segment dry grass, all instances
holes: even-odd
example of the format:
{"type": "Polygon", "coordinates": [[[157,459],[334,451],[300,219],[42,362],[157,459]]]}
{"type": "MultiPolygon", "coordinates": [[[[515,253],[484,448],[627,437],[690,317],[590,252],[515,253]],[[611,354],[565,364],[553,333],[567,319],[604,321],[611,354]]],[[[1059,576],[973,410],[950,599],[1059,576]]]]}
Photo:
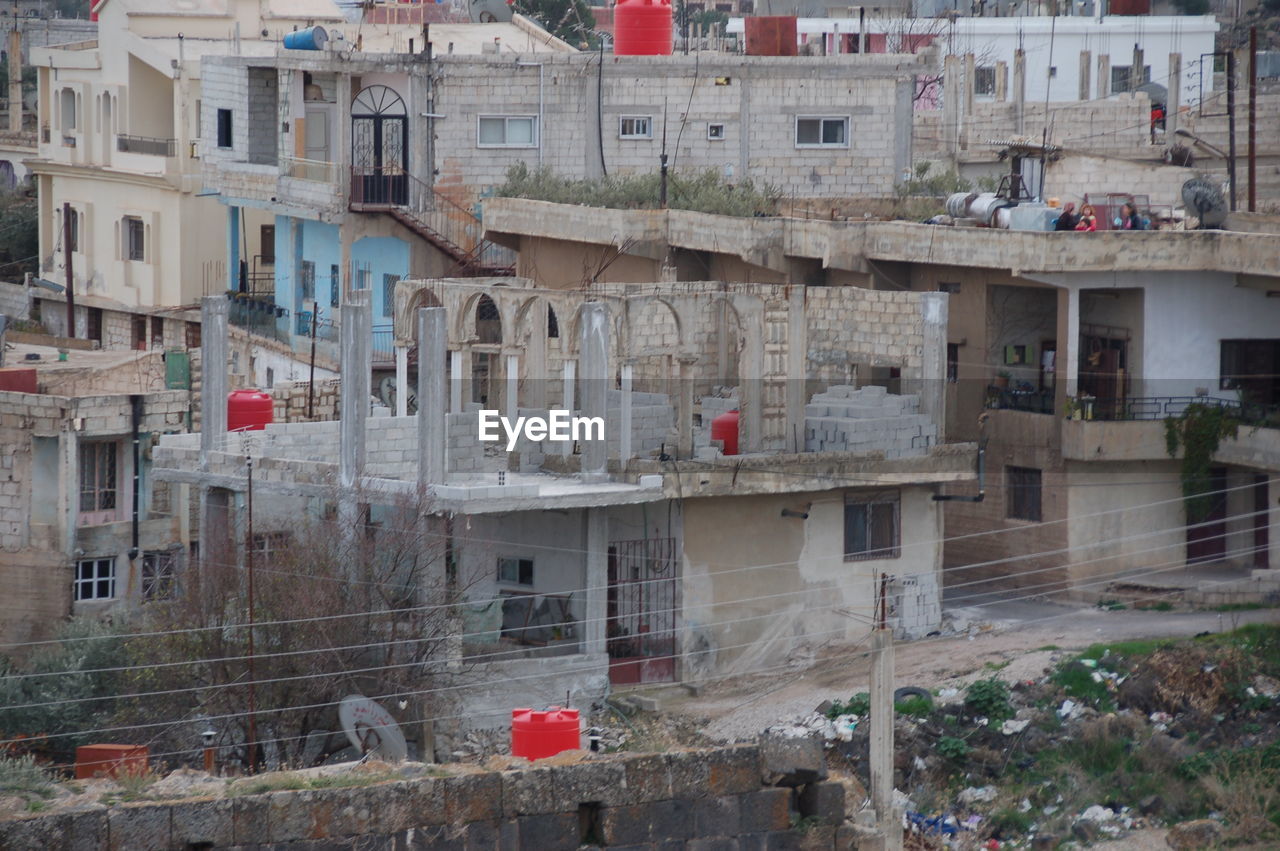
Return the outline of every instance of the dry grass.
{"type": "Polygon", "coordinates": [[[1255,843],[1280,839],[1280,830],[1275,822],[1280,816],[1280,766],[1271,762],[1264,750],[1234,753],[1231,758],[1221,760],[1213,773],[1200,779],[1215,807],[1224,814],[1227,829],[1226,838],[1234,843],[1255,843]]]}

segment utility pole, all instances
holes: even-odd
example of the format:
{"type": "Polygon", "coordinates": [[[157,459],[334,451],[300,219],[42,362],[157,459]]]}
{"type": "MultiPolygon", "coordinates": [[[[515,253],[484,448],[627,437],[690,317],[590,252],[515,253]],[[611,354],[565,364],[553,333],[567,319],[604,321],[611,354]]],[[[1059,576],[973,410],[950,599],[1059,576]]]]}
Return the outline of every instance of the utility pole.
{"type": "Polygon", "coordinates": [[[1237,157],[1235,119],[1236,115],[1235,106],[1236,69],[1234,49],[1226,52],[1226,69],[1228,132],[1228,156],[1227,167],[1229,179],[1229,208],[1231,212],[1236,212],[1237,206],[1236,155],[1237,157]]]}
{"type": "Polygon", "coordinates": [[[256,771],[256,689],[254,624],[255,620],[253,522],[253,475],[252,456],[246,456],[247,476],[245,551],[247,573],[248,619],[248,714],[247,737],[247,760],[249,773],[256,771]]]}
{"type": "Polygon", "coordinates": [[[316,329],[319,309],[317,300],[313,305],[310,327],[311,336],[310,349],[310,366],[308,386],[307,409],[307,417],[309,421],[315,420],[313,407],[314,399],[314,381],[316,350],[316,329]]]}
{"type": "Polygon", "coordinates": [[[72,220],[73,211],[69,202],[64,202],[63,209],[63,235],[66,299],[67,338],[76,338],[75,325],[75,310],[73,277],[72,242],[73,235],[72,220]]]}
{"type": "Polygon", "coordinates": [[[1250,28],[1249,47],[1249,92],[1248,115],[1248,212],[1256,212],[1256,120],[1257,98],[1257,29],[1254,25],[1250,28]]]}
{"type": "Polygon", "coordinates": [[[877,573],[876,627],[872,634],[872,661],[870,675],[870,714],[869,761],[872,802],[880,828],[884,833],[889,847],[898,847],[889,834],[897,836],[901,826],[894,818],[893,810],[894,740],[894,706],[893,702],[894,648],[892,631],[887,627],[887,576],[877,573]]]}

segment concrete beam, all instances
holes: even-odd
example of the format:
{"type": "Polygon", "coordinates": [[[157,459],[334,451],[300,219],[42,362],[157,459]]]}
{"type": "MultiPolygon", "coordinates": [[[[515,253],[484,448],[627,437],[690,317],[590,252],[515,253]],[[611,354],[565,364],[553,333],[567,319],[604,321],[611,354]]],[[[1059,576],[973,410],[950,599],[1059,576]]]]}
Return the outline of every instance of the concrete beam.
{"type": "Polygon", "coordinates": [[[448,432],[446,407],[445,366],[447,335],[447,310],[441,307],[422,308],[417,311],[419,350],[417,392],[418,481],[421,488],[445,481],[447,472],[446,463],[446,449],[448,432]]]}

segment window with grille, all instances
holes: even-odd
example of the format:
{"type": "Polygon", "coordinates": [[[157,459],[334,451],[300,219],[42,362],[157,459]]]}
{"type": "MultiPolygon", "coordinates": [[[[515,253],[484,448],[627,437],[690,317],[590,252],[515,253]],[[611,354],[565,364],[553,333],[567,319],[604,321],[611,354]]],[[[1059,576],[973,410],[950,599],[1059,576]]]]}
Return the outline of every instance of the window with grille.
{"type": "Polygon", "coordinates": [[[899,522],[899,493],[895,491],[870,494],[846,494],[844,511],[844,553],[846,561],[891,558],[896,558],[900,555],[899,522]]]}
{"type": "Polygon", "coordinates": [[[534,582],[534,564],[532,559],[512,558],[499,558],[498,563],[498,582],[532,586],[534,582]]]}
{"type": "Polygon", "coordinates": [[[125,248],[126,259],[133,261],[145,261],[146,257],[145,244],[145,225],[141,218],[130,216],[123,219],[125,248]]]}
{"type": "Polygon", "coordinates": [[[797,148],[810,147],[832,147],[847,148],[849,144],[849,116],[816,117],[800,116],[796,118],[795,133],[795,144],[797,148]]]}
{"type": "Polygon", "coordinates": [[[142,563],[142,593],[144,600],[164,600],[173,598],[175,588],[176,562],[176,553],[172,551],[144,553],[142,563]]]}
{"type": "Polygon", "coordinates": [[[116,598],[115,560],[111,558],[82,559],[76,563],[76,571],[74,583],[74,597],[75,601],[110,599],[116,598]]]}
{"type": "MultiPolygon", "coordinates": [[[[1112,94],[1128,92],[1134,89],[1132,78],[1133,67],[1112,65],[1110,69],[1111,81],[1111,90],[1112,94]]],[[[1142,85],[1151,81],[1151,66],[1143,66],[1142,79],[1142,85]]]]}
{"type": "Polygon", "coordinates": [[[330,301],[331,307],[337,308],[340,303],[340,287],[339,266],[333,263],[330,268],[331,273],[330,280],[330,301]]]}
{"type": "Polygon", "coordinates": [[[305,260],[301,262],[300,271],[301,295],[304,300],[313,300],[315,296],[315,262],[305,260]]]}
{"type": "Polygon", "coordinates": [[[258,565],[268,565],[282,562],[285,554],[293,545],[293,538],[290,532],[272,532],[271,533],[255,534],[253,538],[253,551],[258,565]]]}
{"type": "Polygon", "coordinates": [[[382,316],[391,318],[394,314],[394,300],[395,286],[401,279],[399,276],[391,274],[383,274],[383,307],[382,316]]]}
{"type": "Polygon", "coordinates": [[[994,96],[996,88],[996,68],[993,66],[979,66],[974,69],[974,93],[978,96],[994,96]]]}
{"type": "Polygon", "coordinates": [[[275,257],[275,225],[260,225],[260,258],[263,265],[274,265],[275,257]]]}
{"type": "Polygon", "coordinates": [[[87,441],[79,446],[79,525],[96,525],[115,521],[117,517],[118,497],[118,469],[119,443],[114,441],[87,441]]]}
{"type": "Polygon", "coordinates": [[[1012,466],[1006,466],[1006,516],[1011,519],[1038,521],[1042,520],[1042,474],[1041,469],[1012,466]]]}

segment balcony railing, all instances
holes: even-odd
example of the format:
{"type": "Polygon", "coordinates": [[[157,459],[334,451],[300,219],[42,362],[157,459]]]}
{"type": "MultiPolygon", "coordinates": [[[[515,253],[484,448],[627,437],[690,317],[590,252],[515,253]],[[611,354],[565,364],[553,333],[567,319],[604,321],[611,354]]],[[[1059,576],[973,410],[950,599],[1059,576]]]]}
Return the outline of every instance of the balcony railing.
{"type": "Polygon", "coordinates": [[[332,162],[290,157],[282,157],[280,162],[283,176],[333,184],[337,184],[339,180],[340,169],[337,163],[332,162]]]}
{"type": "Polygon", "coordinates": [[[1189,406],[1196,405],[1228,409],[1241,424],[1248,426],[1280,427],[1280,405],[1247,403],[1204,396],[1156,396],[1109,399],[1081,399],[1077,402],[1091,410],[1093,420],[1126,421],[1159,420],[1183,415],[1189,406]]]}
{"type": "Polygon", "coordinates": [[[176,156],[176,139],[169,139],[118,134],[117,139],[117,148],[118,152],[135,153],[168,157],[176,156]]]}
{"type": "Polygon", "coordinates": [[[394,363],[394,330],[391,324],[379,324],[372,327],[372,362],[377,363],[394,363]]]}
{"type": "Polygon", "coordinates": [[[1043,390],[1000,387],[991,384],[986,391],[985,407],[989,409],[1005,409],[1047,414],[1053,413],[1054,403],[1054,392],[1050,389],[1043,390]]]}

